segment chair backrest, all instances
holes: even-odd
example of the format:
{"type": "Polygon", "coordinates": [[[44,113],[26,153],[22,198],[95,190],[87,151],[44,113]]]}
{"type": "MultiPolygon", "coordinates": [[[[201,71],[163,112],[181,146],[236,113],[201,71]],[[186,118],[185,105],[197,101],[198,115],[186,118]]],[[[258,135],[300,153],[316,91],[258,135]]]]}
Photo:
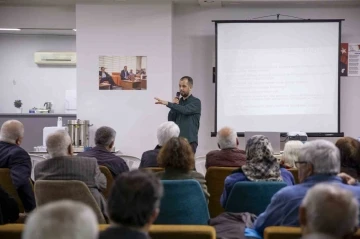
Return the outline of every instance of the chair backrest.
{"type": "Polygon", "coordinates": [[[206,160],[206,156],[198,156],[200,157],[196,157],[195,161],[195,165],[196,171],[200,173],[205,176],[206,172],[206,168],[205,166],[206,160]]]}
{"type": "Polygon", "coordinates": [[[138,158],[134,156],[127,155],[121,154],[115,154],[118,156],[124,159],[128,166],[130,170],[134,170],[138,169],[141,162],[142,161],[138,158]]]}
{"type": "Polygon", "coordinates": [[[159,167],[149,167],[145,168],[141,168],[144,170],[150,171],[154,173],[163,171],[166,169],[159,167]]]}
{"type": "MultiPolygon", "coordinates": [[[[16,200],[17,203],[19,208],[19,212],[24,212],[24,208],[21,200],[20,199],[16,189],[12,181],[10,170],[7,168],[0,168],[0,184],[3,189],[16,200]]],[[[30,181],[29,182],[30,184],[30,181]]]]}
{"type": "Polygon", "coordinates": [[[226,204],[225,211],[230,212],[248,212],[257,215],[264,212],[271,200],[272,196],[282,188],[288,185],[284,182],[237,182],[232,189],[226,204]]]}
{"type": "MultiPolygon", "coordinates": [[[[149,232],[151,239],[166,239],[170,238],[173,239],[184,239],[182,238],[191,239],[216,239],[216,233],[214,228],[210,226],[196,225],[197,226],[191,225],[152,225],[149,232]]],[[[21,239],[21,235],[24,229],[25,224],[7,224],[0,226],[0,238],[9,239],[21,239]]],[[[99,224],[99,231],[102,231],[106,229],[111,225],[108,224],[99,224]]]]}
{"type": "Polygon", "coordinates": [[[99,223],[106,223],[105,219],[101,211],[99,206],[85,183],[81,181],[73,180],[37,180],[35,183],[35,196],[37,207],[45,204],[51,202],[64,199],[68,199],[85,203],[93,209],[98,219],[99,223]]]}
{"type": "Polygon", "coordinates": [[[298,169],[296,168],[292,168],[294,169],[288,169],[289,172],[291,172],[294,178],[295,182],[295,184],[299,184],[298,171],[298,169]]]}
{"type": "Polygon", "coordinates": [[[41,155],[30,154],[32,167],[31,174],[31,178],[34,182],[35,180],[34,175],[34,171],[36,164],[42,161],[47,160],[47,158],[41,155]]]}
{"type": "Polygon", "coordinates": [[[166,224],[199,225],[207,225],[209,218],[209,214],[205,197],[202,189],[198,181],[191,179],[186,180],[162,180],[164,188],[164,195],[161,201],[160,212],[155,224],[166,224]]]}
{"type": "Polygon", "coordinates": [[[99,167],[101,172],[104,174],[107,180],[107,184],[106,188],[102,193],[106,200],[107,199],[108,199],[110,192],[112,186],[114,182],[114,179],[112,174],[109,169],[105,166],[101,166],[101,164],[99,167]]]}
{"type": "Polygon", "coordinates": [[[205,176],[206,182],[210,196],[208,205],[211,218],[213,218],[224,212],[224,210],[221,205],[220,202],[220,198],[223,192],[224,188],[224,184],[225,178],[231,174],[234,170],[239,169],[236,167],[210,167],[207,171],[205,176]]]}

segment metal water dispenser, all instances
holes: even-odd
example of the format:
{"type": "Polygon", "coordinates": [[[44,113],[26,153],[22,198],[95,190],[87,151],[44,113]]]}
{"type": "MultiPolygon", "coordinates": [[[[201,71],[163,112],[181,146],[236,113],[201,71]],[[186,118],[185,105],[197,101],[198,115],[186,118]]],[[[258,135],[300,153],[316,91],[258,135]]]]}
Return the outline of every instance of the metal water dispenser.
{"type": "Polygon", "coordinates": [[[76,150],[76,148],[81,148],[88,147],[89,145],[89,127],[91,126],[89,120],[82,120],[79,119],[75,120],[68,120],[67,124],[68,128],[68,132],[70,136],[72,141],[72,144],[76,150]]]}

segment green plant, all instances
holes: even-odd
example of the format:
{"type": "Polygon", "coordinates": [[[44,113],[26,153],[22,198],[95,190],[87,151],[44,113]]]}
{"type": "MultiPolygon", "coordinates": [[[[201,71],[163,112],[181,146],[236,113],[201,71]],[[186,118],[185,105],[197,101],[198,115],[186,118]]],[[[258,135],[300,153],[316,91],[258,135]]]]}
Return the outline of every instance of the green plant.
{"type": "Polygon", "coordinates": [[[23,103],[22,104],[21,100],[15,100],[14,105],[16,108],[21,108],[21,107],[23,103]]]}

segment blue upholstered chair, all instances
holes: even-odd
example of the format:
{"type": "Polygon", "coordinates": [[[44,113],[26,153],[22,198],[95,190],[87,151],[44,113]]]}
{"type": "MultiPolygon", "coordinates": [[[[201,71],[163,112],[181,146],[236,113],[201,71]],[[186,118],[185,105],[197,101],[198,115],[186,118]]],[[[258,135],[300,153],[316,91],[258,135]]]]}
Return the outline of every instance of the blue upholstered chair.
{"type": "Polygon", "coordinates": [[[231,191],[225,207],[225,212],[248,212],[253,214],[258,215],[265,211],[271,200],[272,196],[282,188],[288,185],[284,182],[237,182],[231,191]]]}
{"type": "Polygon", "coordinates": [[[155,224],[171,224],[194,225],[207,225],[209,218],[209,214],[206,200],[202,189],[198,181],[191,179],[186,180],[162,180],[164,188],[164,195],[161,201],[160,212],[155,224]]]}

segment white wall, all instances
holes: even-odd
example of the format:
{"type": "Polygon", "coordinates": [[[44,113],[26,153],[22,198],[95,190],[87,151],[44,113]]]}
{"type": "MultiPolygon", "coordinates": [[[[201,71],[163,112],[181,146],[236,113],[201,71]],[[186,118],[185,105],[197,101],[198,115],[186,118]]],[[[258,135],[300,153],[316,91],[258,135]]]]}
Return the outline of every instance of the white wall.
{"type": "MultiPolygon", "coordinates": [[[[342,42],[360,42],[360,8],[285,8],[281,9],[277,8],[263,8],[225,7],[217,9],[211,8],[203,8],[186,5],[175,5],[174,9],[173,24],[173,92],[177,92],[178,79],[184,75],[189,75],[193,77],[194,81],[194,87],[193,94],[202,100],[202,112],[199,136],[199,142],[198,155],[206,154],[210,150],[216,148],[216,138],[211,138],[209,133],[214,131],[215,86],[212,82],[212,68],[215,63],[214,59],[215,55],[215,32],[213,20],[240,20],[276,14],[280,12],[284,14],[303,18],[324,19],[347,19],[343,22],[342,35],[342,42]]],[[[360,130],[359,123],[360,113],[359,109],[360,101],[360,78],[343,78],[341,81],[341,130],[348,136],[356,137],[360,136],[360,130]]],[[[244,142],[242,138],[239,145],[244,148],[244,142]]]]}
{"type": "Polygon", "coordinates": [[[156,96],[166,99],[171,99],[172,77],[172,3],[154,3],[150,2],[145,4],[93,5],[76,5],[77,49],[77,66],[78,118],[90,120],[94,125],[92,132],[98,127],[105,125],[113,127],[117,132],[115,146],[125,153],[141,157],[143,151],[154,148],[157,142],[156,137],[156,129],[159,124],[167,120],[168,109],[163,106],[155,105],[153,100],[156,96]],[[147,71],[148,89],[144,91],[98,91],[98,59],[99,55],[120,56],[147,56],[147,71]]]}
{"type": "Polygon", "coordinates": [[[64,107],[65,90],[76,89],[76,68],[73,66],[39,66],[34,63],[34,53],[37,51],[76,51],[76,43],[75,36],[30,35],[10,35],[0,34],[0,64],[1,68],[0,75],[0,113],[12,113],[16,112],[13,102],[18,99],[22,100],[23,104],[23,112],[27,112],[30,108],[43,106],[44,102],[53,100],[55,113],[64,113],[64,107]]]}

